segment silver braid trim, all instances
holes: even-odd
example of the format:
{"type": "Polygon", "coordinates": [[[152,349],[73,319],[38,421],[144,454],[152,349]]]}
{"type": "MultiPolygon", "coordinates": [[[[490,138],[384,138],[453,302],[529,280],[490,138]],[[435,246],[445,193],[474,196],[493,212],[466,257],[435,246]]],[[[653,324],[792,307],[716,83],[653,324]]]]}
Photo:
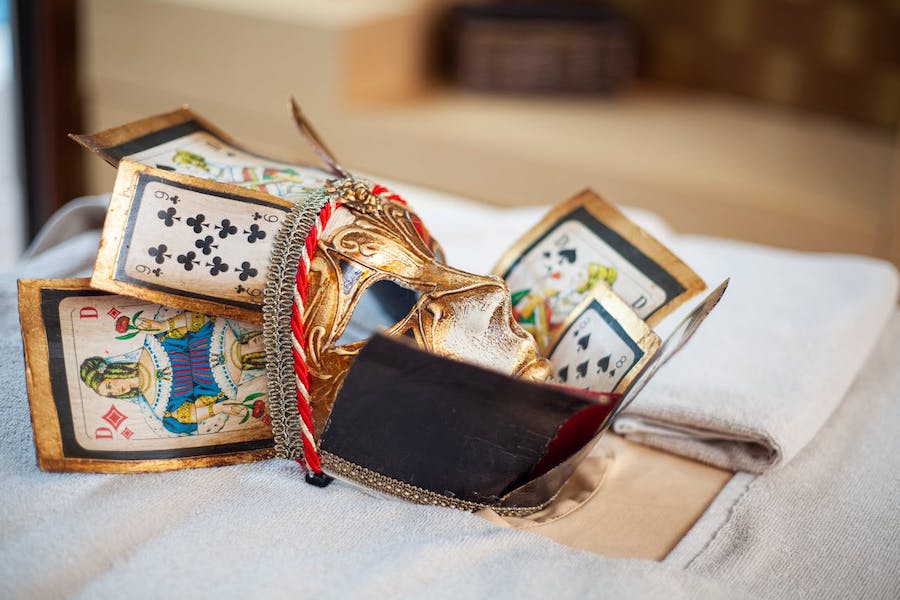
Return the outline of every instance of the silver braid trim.
{"type": "Polygon", "coordinates": [[[288,213],[275,239],[271,255],[264,294],[263,311],[263,331],[265,343],[268,401],[277,458],[303,459],[303,438],[300,417],[296,407],[296,388],[291,339],[291,318],[293,298],[299,261],[307,237],[320,211],[330,198],[323,187],[311,192],[288,213]]]}

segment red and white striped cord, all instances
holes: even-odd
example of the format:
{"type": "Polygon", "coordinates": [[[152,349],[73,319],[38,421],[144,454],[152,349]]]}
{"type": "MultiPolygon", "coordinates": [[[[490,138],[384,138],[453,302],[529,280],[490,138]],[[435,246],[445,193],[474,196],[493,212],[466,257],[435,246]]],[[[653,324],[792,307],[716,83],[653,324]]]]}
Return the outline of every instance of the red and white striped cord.
{"type": "MultiPolygon", "coordinates": [[[[310,402],[311,386],[307,363],[305,327],[305,311],[309,293],[308,277],[312,259],[320,236],[334,212],[341,205],[332,196],[321,209],[306,238],[301,251],[295,282],[292,306],[291,323],[291,336],[296,392],[296,405],[300,420],[301,431],[303,438],[303,459],[297,459],[298,463],[305,466],[313,476],[307,475],[307,481],[315,485],[325,486],[331,480],[323,473],[315,439],[310,402]]],[[[376,185],[371,189],[372,193],[386,199],[406,205],[406,201],[383,186],[376,185]]],[[[421,226],[417,219],[416,228],[420,230],[421,226]]]]}
{"type": "Polygon", "coordinates": [[[372,193],[380,197],[397,202],[405,206],[407,205],[407,202],[400,196],[392,192],[387,188],[381,185],[377,184],[372,187],[372,193]]]}
{"type": "Polygon", "coordinates": [[[340,205],[332,197],[321,209],[306,238],[300,254],[294,290],[291,319],[291,336],[296,389],[296,403],[303,440],[303,459],[296,460],[316,475],[322,474],[321,463],[315,441],[310,400],[311,385],[307,365],[305,327],[305,309],[309,292],[308,278],[311,262],[320,236],[334,212],[340,205]]]}

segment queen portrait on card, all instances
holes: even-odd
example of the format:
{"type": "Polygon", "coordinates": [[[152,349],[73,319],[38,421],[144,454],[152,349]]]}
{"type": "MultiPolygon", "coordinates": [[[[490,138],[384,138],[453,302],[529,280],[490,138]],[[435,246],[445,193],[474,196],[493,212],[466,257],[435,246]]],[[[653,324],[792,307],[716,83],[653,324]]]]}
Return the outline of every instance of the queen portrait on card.
{"type": "Polygon", "coordinates": [[[261,332],[252,330],[243,331],[232,321],[191,312],[183,312],[171,318],[158,320],[136,317],[127,326],[136,334],[143,334],[144,340],[141,347],[125,354],[106,358],[97,355],[86,359],[80,365],[80,376],[85,385],[101,396],[128,400],[137,403],[148,417],[148,424],[163,435],[187,435],[213,433],[245,423],[251,418],[264,419],[267,413],[262,391],[248,392],[254,381],[264,374],[265,362],[261,332]]]}

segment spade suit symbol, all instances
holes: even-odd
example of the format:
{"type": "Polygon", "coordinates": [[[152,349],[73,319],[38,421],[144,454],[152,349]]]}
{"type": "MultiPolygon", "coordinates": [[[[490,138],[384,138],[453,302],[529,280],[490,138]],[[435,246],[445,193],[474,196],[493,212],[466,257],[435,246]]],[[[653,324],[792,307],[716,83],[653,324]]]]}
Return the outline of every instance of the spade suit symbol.
{"type": "Polygon", "coordinates": [[[578,351],[586,350],[588,347],[591,334],[589,333],[582,337],[577,340],[577,344],[579,348],[578,351]]]}
{"type": "Polygon", "coordinates": [[[562,382],[566,382],[568,378],[568,373],[569,369],[568,365],[558,371],[557,375],[562,382]]]}
{"type": "Polygon", "coordinates": [[[605,373],[608,370],[611,356],[607,355],[600,359],[597,364],[599,370],[605,373]]]}
{"type": "Polygon", "coordinates": [[[561,265],[563,260],[571,264],[575,262],[576,258],[576,248],[568,248],[568,249],[559,250],[558,254],[562,260],[560,262],[561,265]]]}
{"type": "Polygon", "coordinates": [[[584,378],[586,375],[589,361],[585,361],[576,367],[577,378],[584,378]]]}

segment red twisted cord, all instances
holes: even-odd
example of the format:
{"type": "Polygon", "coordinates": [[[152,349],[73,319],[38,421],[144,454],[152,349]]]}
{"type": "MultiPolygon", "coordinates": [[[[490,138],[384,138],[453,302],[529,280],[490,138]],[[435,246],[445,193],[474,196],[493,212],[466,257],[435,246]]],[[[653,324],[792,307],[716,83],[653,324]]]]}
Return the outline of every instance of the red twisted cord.
{"type": "Polygon", "coordinates": [[[311,408],[309,401],[311,389],[309,374],[306,361],[305,310],[309,292],[308,278],[310,265],[319,237],[339,204],[329,200],[323,207],[305,240],[296,275],[294,300],[292,305],[291,324],[293,361],[296,380],[296,407],[301,420],[301,426],[303,437],[303,459],[297,459],[298,464],[305,465],[312,473],[322,474],[321,462],[315,442],[311,408]]]}
{"type": "MultiPolygon", "coordinates": [[[[314,435],[314,427],[310,402],[311,387],[306,355],[305,312],[309,291],[308,279],[310,266],[320,235],[340,203],[330,200],[320,211],[305,240],[297,270],[291,317],[292,350],[296,384],[296,408],[300,417],[303,440],[303,458],[296,461],[318,476],[323,473],[314,435]]],[[[376,185],[371,189],[372,193],[386,199],[406,205],[406,201],[383,186],[376,185]]],[[[413,222],[422,235],[424,228],[417,218],[413,222]]]]}

